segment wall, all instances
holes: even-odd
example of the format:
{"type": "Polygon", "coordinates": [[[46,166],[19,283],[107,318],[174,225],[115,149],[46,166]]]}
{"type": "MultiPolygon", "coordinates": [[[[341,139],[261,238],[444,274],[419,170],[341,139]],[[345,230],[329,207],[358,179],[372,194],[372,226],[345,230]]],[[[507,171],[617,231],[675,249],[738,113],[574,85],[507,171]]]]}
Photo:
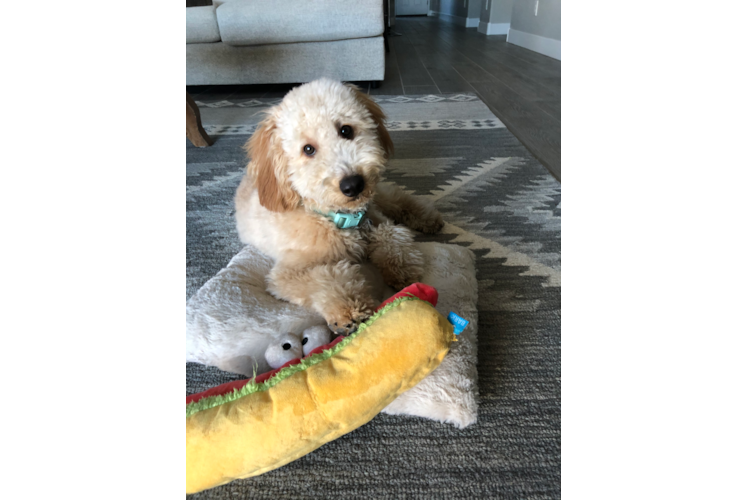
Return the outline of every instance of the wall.
{"type": "Polygon", "coordinates": [[[510,23],[512,15],[514,0],[491,0],[490,13],[490,23],[510,23]]]}
{"type": "Polygon", "coordinates": [[[534,14],[536,0],[515,0],[511,16],[511,24],[508,34],[507,42],[512,43],[560,60],[561,56],[561,0],[538,0],[538,16],[534,14]]]}
{"type": "Polygon", "coordinates": [[[479,19],[482,6],[483,2],[482,0],[468,0],[468,19],[479,19]]]}
{"type": "Polygon", "coordinates": [[[490,22],[491,0],[480,0],[480,14],[479,18],[481,22],[486,23],[490,22]]]}
{"type": "Polygon", "coordinates": [[[465,0],[431,0],[429,9],[437,13],[466,18],[468,10],[463,4],[465,0]]]}
{"type": "Polygon", "coordinates": [[[480,22],[478,26],[478,32],[488,35],[506,35],[509,30],[514,0],[480,0],[480,22]]]}
{"type": "Polygon", "coordinates": [[[538,15],[534,16],[535,0],[515,0],[513,9],[511,15],[511,29],[539,36],[556,40],[561,40],[561,0],[539,0],[538,11],[538,15]]]}
{"type": "Polygon", "coordinates": [[[429,15],[435,15],[459,25],[469,27],[479,27],[480,32],[487,34],[507,34],[510,25],[513,0],[430,0],[429,15]],[[479,23],[479,21],[484,25],[482,32],[479,23]]]}
{"type": "Polygon", "coordinates": [[[430,15],[437,15],[441,18],[462,26],[469,27],[477,27],[478,15],[481,0],[430,0],[430,15]]]}

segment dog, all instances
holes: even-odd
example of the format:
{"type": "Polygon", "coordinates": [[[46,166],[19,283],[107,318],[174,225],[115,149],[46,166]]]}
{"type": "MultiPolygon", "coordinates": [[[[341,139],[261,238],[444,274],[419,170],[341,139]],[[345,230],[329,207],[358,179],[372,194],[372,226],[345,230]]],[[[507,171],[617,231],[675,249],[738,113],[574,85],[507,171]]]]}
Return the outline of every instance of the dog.
{"type": "Polygon", "coordinates": [[[327,79],[321,79],[293,88],[277,106],[270,109],[245,147],[250,160],[235,197],[236,226],[242,242],[254,246],[274,260],[274,265],[268,276],[268,291],[277,298],[314,310],[322,316],[334,333],[348,335],[357,329],[359,324],[371,315],[379,302],[373,298],[360,264],[368,259],[379,269],[387,285],[397,290],[419,280],[424,258],[414,245],[413,233],[407,227],[426,233],[437,233],[444,225],[442,217],[430,203],[405,193],[394,186],[380,183],[387,161],[393,155],[393,143],[386,129],[384,112],[372,99],[354,86],[327,79]]]}

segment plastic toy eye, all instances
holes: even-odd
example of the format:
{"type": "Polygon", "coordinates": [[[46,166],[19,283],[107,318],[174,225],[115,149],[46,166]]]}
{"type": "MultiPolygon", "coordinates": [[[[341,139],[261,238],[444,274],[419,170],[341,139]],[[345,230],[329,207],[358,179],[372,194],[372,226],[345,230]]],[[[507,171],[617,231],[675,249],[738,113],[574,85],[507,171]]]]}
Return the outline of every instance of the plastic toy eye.
{"type": "Polygon", "coordinates": [[[303,151],[306,155],[311,157],[312,156],[315,154],[316,150],[314,147],[308,144],[303,147],[303,151]]]}
{"type": "Polygon", "coordinates": [[[302,345],[306,345],[309,339],[308,337],[304,337],[301,343],[302,345]]]}
{"type": "Polygon", "coordinates": [[[287,342],[288,343],[284,343],[282,347],[283,347],[284,350],[289,350],[291,348],[291,344],[287,342]]]}

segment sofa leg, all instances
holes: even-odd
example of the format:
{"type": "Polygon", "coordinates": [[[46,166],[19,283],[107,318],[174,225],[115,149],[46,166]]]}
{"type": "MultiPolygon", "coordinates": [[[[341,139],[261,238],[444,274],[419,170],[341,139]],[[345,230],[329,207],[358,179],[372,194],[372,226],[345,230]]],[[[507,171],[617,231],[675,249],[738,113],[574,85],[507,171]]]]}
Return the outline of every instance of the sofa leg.
{"type": "Polygon", "coordinates": [[[375,89],[380,87],[381,82],[379,81],[371,81],[371,85],[370,88],[375,89]]]}
{"type": "Polygon", "coordinates": [[[202,125],[200,115],[199,108],[189,94],[188,92],[186,95],[186,135],[187,137],[195,147],[204,147],[212,145],[213,141],[205,131],[202,125]]]}

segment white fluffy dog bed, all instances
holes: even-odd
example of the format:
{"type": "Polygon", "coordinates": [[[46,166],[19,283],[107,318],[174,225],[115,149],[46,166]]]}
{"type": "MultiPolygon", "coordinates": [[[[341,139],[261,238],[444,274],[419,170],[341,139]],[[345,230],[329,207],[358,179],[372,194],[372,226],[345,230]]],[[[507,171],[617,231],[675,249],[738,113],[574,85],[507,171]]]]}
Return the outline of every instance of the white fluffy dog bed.
{"type": "MultiPolygon", "coordinates": [[[[252,247],[247,246],[231,260],[228,266],[205,284],[187,303],[187,360],[250,376],[270,369],[263,357],[266,347],[286,332],[300,333],[309,326],[324,324],[324,320],[314,312],[275,298],[266,291],[265,277],[271,268],[271,260],[252,247]]],[[[425,272],[421,281],[436,288],[439,294],[437,310],[445,316],[452,310],[470,322],[439,367],[412,389],[404,393],[382,411],[386,413],[419,416],[464,427],[477,421],[477,285],[472,251],[459,246],[434,243],[417,243],[424,256],[425,272]]],[[[366,271],[377,295],[383,300],[396,292],[383,285],[373,266],[367,266],[366,271]]],[[[404,334],[402,342],[407,343],[408,339],[404,334]]]]}

